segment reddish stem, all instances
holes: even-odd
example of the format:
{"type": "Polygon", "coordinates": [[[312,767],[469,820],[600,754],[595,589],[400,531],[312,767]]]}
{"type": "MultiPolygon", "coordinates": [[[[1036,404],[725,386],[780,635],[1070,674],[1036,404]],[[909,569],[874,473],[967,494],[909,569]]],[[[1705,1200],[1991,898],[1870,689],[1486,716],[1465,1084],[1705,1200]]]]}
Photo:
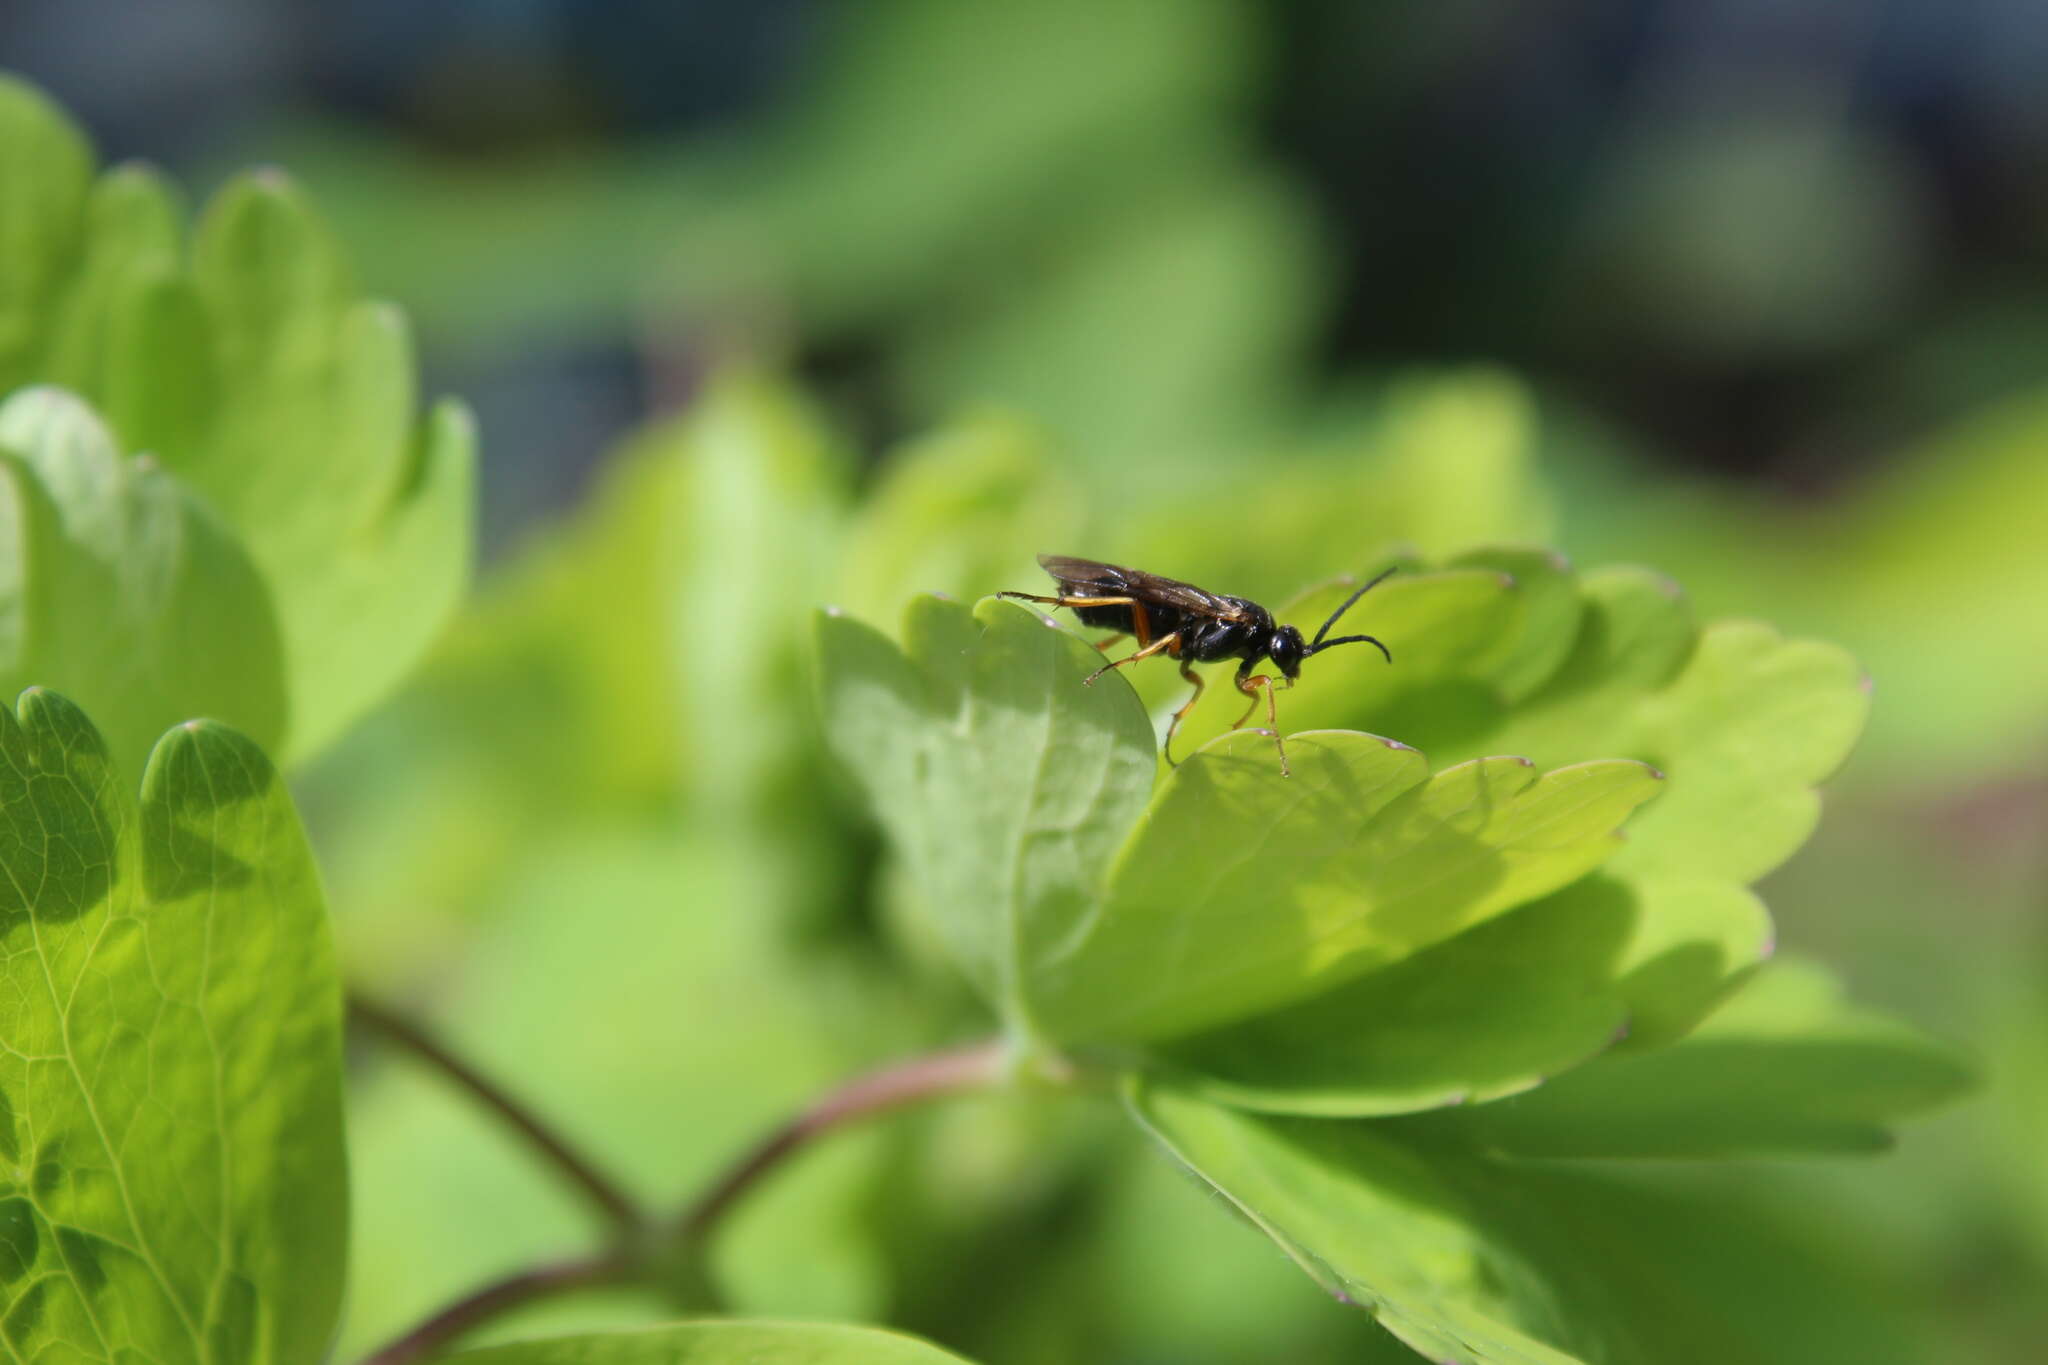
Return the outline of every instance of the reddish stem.
{"type": "Polygon", "coordinates": [[[754,1184],[807,1142],[846,1123],[892,1110],[913,1102],[986,1086],[1003,1074],[1007,1051],[999,1037],[963,1048],[914,1058],[853,1079],[830,1093],[762,1139],[684,1213],[677,1226],[677,1238],[685,1247],[700,1248],[718,1221],[754,1184]]]}

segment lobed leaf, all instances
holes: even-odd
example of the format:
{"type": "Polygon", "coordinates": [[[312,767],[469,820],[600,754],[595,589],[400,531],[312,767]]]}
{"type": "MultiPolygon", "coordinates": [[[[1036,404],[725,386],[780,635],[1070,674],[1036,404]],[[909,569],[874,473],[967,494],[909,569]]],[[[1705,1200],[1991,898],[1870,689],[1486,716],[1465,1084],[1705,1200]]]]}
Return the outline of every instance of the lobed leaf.
{"type": "Polygon", "coordinates": [[[330,1340],[340,1305],[347,1212],[340,1104],[340,996],[317,876],[286,792],[261,752],[248,739],[215,724],[191,721],[166,735],[150,759],[138,805],[99,735],[79,710],[53,693],[29,690],[15,713],[0,707],[0,1127],[7,1176],[0,1191],[0,1288],[10,1304],[0,1332],[17,1357],[298,1363],[319,1358],[330,1340]]]}
{"type": "Polygon", "coordinates": [[[1428,1142],[1473,1148],[1491,1155],[1554,1158],[1710,1158],[1777,1153],[1879,1151],[1891,1145],[1886,1122],[1947,1102],[1970,1088],[1972,1072],[1954,1053],[1893,1020],[1849,1005],[1830,976],[1809,964],[1777,960],[1688,1037],[1664,1049],[1602,1058],[1525,1095],[1493,1104],[1406,1121],[1428,1142]]]}
{"type": "Polygon", "coordinates": [[[288,721],[284,659],[270,596],[236,537],[178,482],[146,459],[124,459],[96,414],[61,389],[31,389],[0,405],[0,686],[9,696],[34,683],[61,689],[90,708],[122,775],[137,781],[155,739],[173,724],[206,715],[233,725],[262,745],[281,741],[288,721]]]}
{"type": "Polygon", "coordinates": [[[220,192],[201,217],[188,257],[170,191],[148,171],[117,169],[86,189],[92,161],[77,133],[29,86],[0,77],[0,227],[18,283],[0,287],[0,391],[37,380],[67,385],[104,410],[122,448],[148,451],[209,501],[246,544],[275,601],[291,700],[284,752],[299,759],[322,747],[406,672],[442,627],[468,581],[475,432],[460,406],[443,402],[420,419],[410,339],[395,309],[358,298],[341,254],[298,191],[274,172],[245,175],[220,192]]]}
{"type": "Polygon", "coordinates": [[[1626,1030],[1629,1011],[1622,989],[1620,952],[1638,913],[1623,885],[1596,875],[1297,1005],[1171,1042],[1160,1051],[1164,1062],[1189,1074],[1183,1084],[1191,1093],[1244,1108],[1303,1114],[1371,1116],[1488,1100],[1523,1090],[1602,1051],[1626,1030]]]}
{"type": "Polygon", "coordinates": [[[824,1323],[708,1320],[624,1331],[536,1340],[459,1352],[444,1358],[452,1365],[836,1365],[942,1365],[965,1360],[917,1338],[875,1328],[824,1323]]]}
{"type": "Polygon", "coordinates": [[[1423,756],[1399,743],[1353,732],[1298,733],[1288,744],[1293,776],[1282,777],[1271,738],[1241,731],[1208,745],[1168,777],[1112,866],[1099,911],[1033,975],[1039,1015],[1057,1036],[1077,1040],[1171,1038],[1297,1003],[1407,957],[1582,876],[1613,852],[1617,826],[1658,790],[1658,775],[1640,763],[1595,761],[1538,774],[1525,759],[1495,758],[1460,764],[1430,777],[1423,756]]]}
{"type": "MultiPolygon", "coordinates": [[[[1812,787],[1841,763],[1864,721],[1869,702],[1853,660],[1833,646],[1785,640],[1764,626],[1734,621],[1699,631],[1674,584],[1639,569],[1603,569],[1576,579],[1555,558],[1523,549],[1470,552],[1440,571],[1399,574],[1360,602],[1343,626],[1380,635],[1395,652],[1393,668],[1363,645],[1318,656],[1304,667],[1301,685],[1279,695],[1282,725],[1366,726],[1416,745],[1440,762],[1501,752],[1524,754],[1545,767],[1604,753],[1650,762],[1669,777],[1669,794],[1630,825],[1627,844],[1603,870],[1627,886],[1640,911],[1624,954],[1636,973],[1626,1048],[1649,1048],[1684,1035],[1763,959],[1772,939],[1767,915],[1742,887],[1781,863],[1811,832],[1819,807],[1812,787]]],[[[1286,621],[1318,623],[1348,590],[1339,583],[1315,591],[1279,613],[1286,621]]],[[[1227,688],[1213,688],[1188,724],[1199,736],[1235,718],[1227,688]]]]}
{"type": "Polygon", "coordinates": [[[1102,660],[1081,641],[1007,602],[987,601],[975,610],[935,598],[922,598],[907,613],[904,651],[870,628],[843,616],[823,613],[818,622],[821,694],[827,737],[871,798],[910,870],[923,910],[969,975],[1013,1025],[1029,1028],[1037,1012],[1030,993],[1041,963],[1057,960],[1070,936],[1086,929],[1108,861],[1148,796],[1156,763],[1150,726],[1127,686],[1113,677],[1092,688],[1081,684],[1102,660]]]}

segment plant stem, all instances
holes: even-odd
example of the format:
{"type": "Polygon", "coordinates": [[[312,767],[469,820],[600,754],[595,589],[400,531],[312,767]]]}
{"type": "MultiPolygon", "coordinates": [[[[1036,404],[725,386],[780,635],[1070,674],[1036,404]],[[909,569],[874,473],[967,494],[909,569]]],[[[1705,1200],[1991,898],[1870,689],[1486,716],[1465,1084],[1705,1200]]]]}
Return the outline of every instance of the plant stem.
{"type": "Polygon", "coordinates": [[[633,1265],[625,1255],[617,1252],[530,1269],[496,1281],[455,1302],[365,1359],[362,1365],[406,1365],[427,1358],[481,1323],[527,1303],[572,1290],[621,1281],[630,1277],[633,1265]]]}
{"type": "Polygon", "coordinates": [[[699,1253],[722,1216],[763,1177],[813,1139],[847,1123],[925,1099],[988,1085],[1003,1074],[1007,1053],[1003,1039],[996,1038],[958,1049],[930,1054],[895,1063],[845,1083],[773,1131],[741,1158],[681,1215],[676,1228],[676,1241],[686,1250],[699,1253]]]}
{"type": "Polygon", "coordinates": [[[530,1110],[419,1026],[353,991],[348,995],[347,1006],[352,1021],[377,1033],[435,1067],[517,1131],[548,1162],[579,1189],[613,1235],[622,1239],[634,1239],[647,1222],[641,1210],[628,1195],[530,1110]]]}
{"type": "Polygon", "coordinates": [[[506,1277],[460,1299],[364,1360],[363,1365],[412,1365],[495,1316],[536,1300],[580,1288],[645,1280],[673,1294],[684,1284],[692,1296],[713,1297],[703,1257],[715,1225],[749,1190],[807,1143],[844,1125],[926,1099],[989,1085],[1005,1074],[1008,1052],[1002,1038],[895,1063],[843,1084],[776,1129],[738,1159],[676,1221],[666,1240],[676,1258],[650,1256],[638,1211],[528,1113],[416,1027],[357,997],[350,998],[353,1017],[409,1048],[442,1069],[514,1125],[569,1174],[609,1213],[616,1213],[615,1247],[597,1256],[539,1267],[506,1277]]]}

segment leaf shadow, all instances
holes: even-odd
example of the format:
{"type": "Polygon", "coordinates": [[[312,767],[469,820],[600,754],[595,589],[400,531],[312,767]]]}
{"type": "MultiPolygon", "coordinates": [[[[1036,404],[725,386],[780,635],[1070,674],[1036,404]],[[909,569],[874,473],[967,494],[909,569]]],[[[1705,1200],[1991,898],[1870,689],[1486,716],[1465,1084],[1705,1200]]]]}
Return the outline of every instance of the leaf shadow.
{"type": "Polygon", "coordinates": [[[117,877],[119,834],[109,753],[99,734],[76,706],[54,693],[34,687],[23,694],[19,713],[0,705],[0,940],[32,916],[48,922],[69,922],[106,900],[117,877]]]}

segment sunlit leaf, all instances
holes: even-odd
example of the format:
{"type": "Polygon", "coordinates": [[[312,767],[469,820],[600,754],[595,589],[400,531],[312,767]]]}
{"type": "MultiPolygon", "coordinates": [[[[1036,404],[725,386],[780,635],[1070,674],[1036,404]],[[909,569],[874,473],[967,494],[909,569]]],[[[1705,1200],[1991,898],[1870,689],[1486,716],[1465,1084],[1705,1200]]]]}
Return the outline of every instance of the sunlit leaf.
{"type": "Polygon", "coordinates": [[[341,1298],[346,1218],[340,1099],[339,991],[316,874],[288,796],[259,749],[231,730],[196,721],[173,730],[154,751],[137,801],[85,715],[52,693],[31,691],[0,722],[0,1122],[8,1178],[0,1195],[0,1277],[10,1304],[4,1335],[21,1358],[298,1361],[318,1359],[330,1340],[341,1298]]]}
{"type": "Polygon", "coordinates": [[[92,161],[77,134],[26,85],[6,79],[0,94],[0,200],[5,200],[12,299],[0,293],[0,390],[38,379],[67,385],[103,410],[123,450],[148,453],[203,497],[238,534],[268,585],[283,643],[290,707],[282,753],[297,760],[322,747],[401,678],[438,633],[468,581],[475,432],[461,406],[443,402],[421,418],[410,338],[395,308],[359,298],[340,250],[291,182],[270,171],[231,182],[204,211],[187,253],[179,214],[165,185],[146,171],[116,170],[86,189],[92,161]]]}
{"type": "Polygon", "coordinates": [[[906,621],[907,653],[867,626],[835,614],[819,618],[821,693],[827,733],[852,774],[862,782],[913,875],[924,915],[937,926],[960,964],[1013,1025],[1030,1028],[1032,982],[1041,965],[1058,961],[1076,933],[1087,933],[1105,867],[1149,795],[1156,763],[1150,727],[1126,684],[1111,676],[1092,688],[1081,683],[1102,659],[1075,637],[1008,603],[987,600],[977,610],[928,597],[913,604],[906,621]]]}
{"type": "Polygon", "coordinates": [[[1196,1093],[1238,1106],[1278,1112],[1337,1115],[1389,1114],[1490,1099],[1522,1090],[1603,1050],[1625,1030],[1629,1012],[1619,981],[1620,951],[1637,914],[1624,886],[1597,875],[1295,1006],[1176,1041],[1163,1050],[1166,1060],[1195,1074],[1188,1084],[1196,1093]]]}
{"type": "Polygon", "coordinates": [[[124,458],[99,418],[81,402],[61,390],[32,388],[0,405],[0,688],[9,696],[32,684],[57,687],[89,707],[122,774],[136,780],[158,735],[179,721],[202,716],[233,724],[259,743],[277,743],[287,728],[284,661],[269,594],[237,538],[177,480],[148,460],[124,458]]]}
{"type": "Polygon", "coordinates": [[[1113,866],[1100,911],[1034,974],[1040,1015],[1058,1035],[1070,1038],[1167,1038],[1300,1002],[1405,957],[1579,878],[1614,852],[1616,828],[1659,788],[1657,774],[1639,763],[1595,761],[1540,774],[1524,760],[1502,757],[1457,765],[1431,776],[1423,756],[1394,742],[1354,732],[1297,733],[1288,744],[1292,776],[1282,776],[1272,739],[1246,731],[1227,736],[1187,760],[1165,782],[1113,866]]]}

